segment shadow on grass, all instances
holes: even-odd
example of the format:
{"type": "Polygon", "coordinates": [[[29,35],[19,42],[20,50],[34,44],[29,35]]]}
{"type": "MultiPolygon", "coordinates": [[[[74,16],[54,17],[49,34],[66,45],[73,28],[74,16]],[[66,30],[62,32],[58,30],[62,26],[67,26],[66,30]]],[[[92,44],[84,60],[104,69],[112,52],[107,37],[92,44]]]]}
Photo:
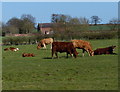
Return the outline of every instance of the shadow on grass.
{"type": "Polygon", "coordinates": [[[45,57],[42,59],[52,59],[52,57],[45,57]]]}
{"type": "Polygon", "coordinates": [[[42,49],[36,49],[39,50],[52,50],[48,48],[46,49],[40,48],[42,49]]]}
{"type": "Polygon", "coordinates": [[[59,58],[55,57],[51,58],[53,57],[45,57],[42,59],[58,59],[65,58],[65,59],[73,58],[75,57],[71,57],[69,56],[68,58],[65,56],[60,56],[59,58]]]}

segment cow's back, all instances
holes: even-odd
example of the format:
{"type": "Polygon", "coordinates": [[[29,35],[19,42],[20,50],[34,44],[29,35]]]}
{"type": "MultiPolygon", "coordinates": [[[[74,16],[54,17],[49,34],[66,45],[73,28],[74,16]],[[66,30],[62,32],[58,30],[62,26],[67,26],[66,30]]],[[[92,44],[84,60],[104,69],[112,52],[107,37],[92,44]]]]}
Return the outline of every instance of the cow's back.
{"type": "Polygon", "coordinates": [[[64,52],[68,49],[69,49],[74,45],[72,43],[66,42],[53,42],[52,44],[52,48],[57,51],[64,52]]]}
{"type": "Polygon", "coordinates": [[[53,39],[51,38],[45,38],[47,39],[42,39],[40,42],[43,44],[48,44],[53,43],[53,39]]]}
{"type": "Polygon", "coordinates": [[[74,47],[86,48],[84,47],[91,49],[92,49],[92,47],[90,43],[86,41],[82,40],[71,40],[73,43],[74,47]]]}
{"type": "Polygon", "coordinates": [[[73,53],[75,49],[75,47],[74,47],[72,42],[53,42],[52,45],[52,49],[53,51],[62,52],[66,52],[71,51],[73,53]]]}
{"type": "Polygon", "coordinates": [[[90,56],[93,56],[94,55],[94,51],[92,50],[92,46],[91,45],[88,41],[80,40],[70,40],[72,41],[75,48],[82,49],[88,52],[90,56]]]}

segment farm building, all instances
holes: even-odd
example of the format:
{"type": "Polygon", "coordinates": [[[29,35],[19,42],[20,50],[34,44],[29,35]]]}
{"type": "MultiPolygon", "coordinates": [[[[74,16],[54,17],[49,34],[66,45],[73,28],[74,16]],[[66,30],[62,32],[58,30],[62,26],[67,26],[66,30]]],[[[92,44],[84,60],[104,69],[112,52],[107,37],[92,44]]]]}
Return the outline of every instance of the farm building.
{"type": "Polygon", "coordinates": [[[38,23],[37,29],[39,33],[40,32],[43,34],[51,34],[53,32],[52,29],[52,23],[38,23]]]}

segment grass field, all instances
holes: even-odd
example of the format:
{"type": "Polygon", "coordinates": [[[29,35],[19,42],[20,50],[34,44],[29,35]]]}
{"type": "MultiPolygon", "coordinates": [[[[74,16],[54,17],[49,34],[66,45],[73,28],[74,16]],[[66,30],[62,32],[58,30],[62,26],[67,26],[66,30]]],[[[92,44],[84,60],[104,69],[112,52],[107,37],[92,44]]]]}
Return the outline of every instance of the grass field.
{"type": "MultiPolygon", "coordinates": [[[[79,56],[75,59],[70,57],[68,58],[64,57],[67,55],[65,53],[59,54],[57,54],[61,57],[58,59],[51,59],[51,53],[50,46],[46,46],[49,48],[46,50],[42,50],[44,49],[38,50],[36,49],[36,45],[19,45],[13,47],[18,47],[20,50],[18,52],[6,51],[2,51],[3,61],[2,59],[3,75],[2,73],[3,79],[3,90],[117,90],[118,88],[118,55],[106,55],[92,56],[90,58],[86,52],[85,57],[82,57],[82,55],[81,50],[76,50],[79,52],[79,56]],[[33,57],[22,57],[22,52],[31,53],[33,53],[37,56],[33,57]]],[[[94,50],[95,49],[101,47],[106,47],[112,45],[118,45],[118,43],[117,39],[112,39],[108,40],[90,40],[94,50]]],[[[118,53],[118,48],[116,48],[114,52],[118,53]]],[[[3,49],[11,46],[3,46],[2,50],[3,49]]]]}

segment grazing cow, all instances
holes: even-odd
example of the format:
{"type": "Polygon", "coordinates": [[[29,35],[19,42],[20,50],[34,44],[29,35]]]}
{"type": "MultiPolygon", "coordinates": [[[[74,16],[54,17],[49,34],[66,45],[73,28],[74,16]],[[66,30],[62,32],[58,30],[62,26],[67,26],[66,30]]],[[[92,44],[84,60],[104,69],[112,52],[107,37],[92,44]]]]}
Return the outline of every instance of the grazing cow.
{"type": "Polygon", "coordinates": [[[95,50],[94,51],[94,55],[109,54],[115,54],[117,53],[113,53],[113,51],[116,46],[112,46],[104,48],[99,48],[95,50]]]}
{"type": "Polygon", "coordinates": [[[12,51],[18,51],[20,49],[18,48],[10,47],[9,49],[12,51]]]}
{"type": "Polygon", "coordinates": [[[9,48],[5,48],[4,51],[9,51],[9,48]]]}
{"type": "Polygon", "coordinates": [[[72,42],[53,42],[52,45],[52,59],[55,52],[56,57],[58,58],[57,52],[63,53],[61,52],[66,52],[67,56],[68,59],[68,55],[69,53],[72,58],[72,53],[75,58],[76,58],[78,54],[76,50],[76,47],[75,49],[72,42]]]}
{"type": "Polygon", "coordinates": [[[38,43],[37,48],[38,49],[40,49],[42,46],[45,50],[46,49],[46,45],[50,44],[51,46],[51,50],[52,48],[53,39],[51,38],[45,38],[47,39],[43,39],[38,43]]]}
{"type": "Polygon", "coordinates": [[[72,41],[75,48],[82,49],[83,51],[83,57],[84,55],[85,50],[89,55],[90,56],[94,56],[94,50],[93,52],[92,47],[90,43],[86,41],[82,40],[70,40],[72,41]]]}
{"type": "Polygon", "coordinates": [[[36,56],[32,53],[24,53],[23,52],[22,57],[33,57],[36,56]]]}

